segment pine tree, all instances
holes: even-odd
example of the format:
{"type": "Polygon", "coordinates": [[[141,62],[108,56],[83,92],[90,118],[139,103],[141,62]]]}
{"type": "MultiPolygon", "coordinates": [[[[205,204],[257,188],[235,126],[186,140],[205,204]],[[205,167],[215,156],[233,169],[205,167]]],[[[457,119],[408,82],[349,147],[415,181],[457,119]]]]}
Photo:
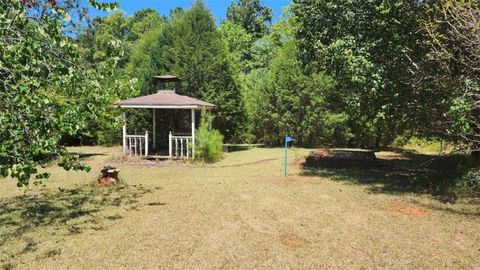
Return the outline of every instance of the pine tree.
{"type": "Polygon", "coordinates": [[[234,77],[234,73],[228,60],[228,49],[216,27],[213,16],[202,1],[196,1],[189,10],[172,18],[171,26],[164,35],[171,39],[172,45],[167,50],[164,63],[167,70],[183,78],[183,93],[216,104],[214,126],[224,134],[227,141],[236,140],[241,136],[245,117],[240,88],[234,77]]]}

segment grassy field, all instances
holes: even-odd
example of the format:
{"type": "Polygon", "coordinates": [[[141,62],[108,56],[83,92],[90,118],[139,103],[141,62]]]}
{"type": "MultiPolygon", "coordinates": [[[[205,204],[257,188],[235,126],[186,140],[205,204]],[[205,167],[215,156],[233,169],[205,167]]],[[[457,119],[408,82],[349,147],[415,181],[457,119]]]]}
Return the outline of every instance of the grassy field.
{"type": "MultiPolygon", "coordinates": [[[[305,149],[291,149],[290,177],[283,178],[282,163],[283,148],[236,149],[218,163],[202,165],[198,164],[165,162],[141,164],[134,160],[120,159],[119,148],[79,147],[70,150],[83,154],[85,162],[92,166],[91,173],[65,172],[55,166],[47,168],[53,175],[44,185],[26,190],[17,188],[13,179],[3,179],[0,188],[0,263],[4,268],[23,269],[318,269],[327,268],[370,269],[480,269],[480,204],[460,200],[454,204],[444,203],[416,188],[416,176],[398,166],[385,171],[305,170],[300,165],[301,157],[309,152],[305,149]],[[91,186],[102,165],[116,165],[125,184],[115,187],[95,187],[91,186]]],[[[417,162],[415,156],[386,152],[381,152],[380,157],[398,162],[417,162]]]]}

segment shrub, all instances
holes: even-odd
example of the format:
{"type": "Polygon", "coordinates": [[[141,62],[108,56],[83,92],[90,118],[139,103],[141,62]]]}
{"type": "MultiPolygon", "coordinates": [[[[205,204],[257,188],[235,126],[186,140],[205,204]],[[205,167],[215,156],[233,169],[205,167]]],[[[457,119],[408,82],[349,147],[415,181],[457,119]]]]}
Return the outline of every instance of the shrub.
{"type": "Polygon", "coordinates": [[[455,198],[464,197],[476,197],[480,196],[480,165],[478,158],[471,155],[458,153],[450,155],[436,158],[425,168],[424,175],[426,182],[424,182],[425,187],[427,187],[436,195],[443,195],[447,194],[454,195],[455,198]]]}
{"type": "Polygon", "coordinates": [[[212,116],[204,111],[202,113],[200,125],[196,132],[196,151],[195,158],[207,162],[213,162],[217,161],[222,158],[223,152],[223,136],[218,130],[214,130],[210,129],[210,124],[213,118],[212,116]]]}
{"type": "Polygon", "coordinates": [[[480,168],[474,168],[469,170],[457,181],[456,186],[457,191],[463,193],[461,194],[467,195],[480,194],[480,168]]]}

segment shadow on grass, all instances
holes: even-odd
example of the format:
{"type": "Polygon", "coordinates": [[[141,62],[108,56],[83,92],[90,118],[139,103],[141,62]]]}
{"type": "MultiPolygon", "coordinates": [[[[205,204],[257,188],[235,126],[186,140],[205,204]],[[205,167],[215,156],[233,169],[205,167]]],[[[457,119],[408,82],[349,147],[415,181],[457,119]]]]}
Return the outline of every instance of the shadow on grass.
{"type": "Polygon", "coordinates": [[[466,168],[471,167],[472,163],[469,157],[463,155],[441,156],[427,155],[410,152],[402,152],[400,156],[383,156],[378,161],[376,168],[365,169],[339,168],[335,169],[329,168],[312,168],[306,167],[302,170],[301,174],[305,176],[317,176],[326,177],[337,181],[366,186],[371,193],[380,193],[399,194],[406,193],[429,194],[435,196],[435,198],[443,202],[454,202],[458,198],[458,194],[454,192],[455,182],[460,172],[466,168]]]}
{"type": "Polygon", "coordinates": [[[374,193],[391,193],[414,192],[419,192],[419,187],[414,183],[414,179],[405,173],[392,172],[388,172],[381,170],[369,170],[335,169],[305,168],[301,175],[308,176],[317,176],[329,178],[338,181],[346,182],[351,184],[368,185],[368,190],[374,193]]]}
{"type": "Polygon", "coordinates": [[[238,152],[240,151],[244,151],[257,147],[261,146],[260,145],[254,144],[225,144],[224,147],[224,151],[228,153],[238,152]]]}
{"type": "Polygon", "coordinates": [[[77,156],[81,159],[86,159],[91,157],[100,156],[107,156],[106,154],[100,153],[78,153],[74,152],[69,154],[77,156]]]}
{"type": "Polygon", "coordinates": [[[33,195],[26,195],[0,200],[0,250],[4,250],[0,256],[0,263],[7,268],[12,265],[12,261],[15,256],[24,253],[35,251],[43,239],[54,237],[60,238],[70,235],[79,234],[86,230],[102,230],[109,224],[122,217],[118,214],[104,213],[100,211],[110,208],[120,207],[135,210],[138,198],[152,191],[142,186],[119,185],[112,187],[100,187],[86,186],[70,189],[61,189],[57,191],[47,191],[33,195]]]}

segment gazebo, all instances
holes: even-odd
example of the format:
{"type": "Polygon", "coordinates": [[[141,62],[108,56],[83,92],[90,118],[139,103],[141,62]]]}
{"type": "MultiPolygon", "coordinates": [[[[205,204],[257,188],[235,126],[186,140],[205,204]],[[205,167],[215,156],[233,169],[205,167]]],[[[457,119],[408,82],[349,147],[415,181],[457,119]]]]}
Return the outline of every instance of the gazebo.
{"type": "Polygon", "coordinates": [[[147,109],[152,111],[152,115],[151,138],[148,130],[143,134],[128,134],[127,129],[126,112],[123,113],[123,151],[125,155],[130,155],[141,156],[147,158],[167,158],[171,159],[178,158],[195,158],[195,112],[202,109],[210,110],[215,108],[216,105],[177,93],[180,88],[181,79],[175,76],[169,75],[163,75],[161,76],[154,76],[155,81],[163,85],[162,89],[153,94],[128,99],[119,101],[115,104],[119,107],[127,109],[147,109]],[[191,110],[191,131],[183,132],[176,130],[168,132],[168,156],[157,149],[157,110],[191,110]],[[165,87],[169,82],[174,84],[173,90],[166,90],[165,87]]]}

